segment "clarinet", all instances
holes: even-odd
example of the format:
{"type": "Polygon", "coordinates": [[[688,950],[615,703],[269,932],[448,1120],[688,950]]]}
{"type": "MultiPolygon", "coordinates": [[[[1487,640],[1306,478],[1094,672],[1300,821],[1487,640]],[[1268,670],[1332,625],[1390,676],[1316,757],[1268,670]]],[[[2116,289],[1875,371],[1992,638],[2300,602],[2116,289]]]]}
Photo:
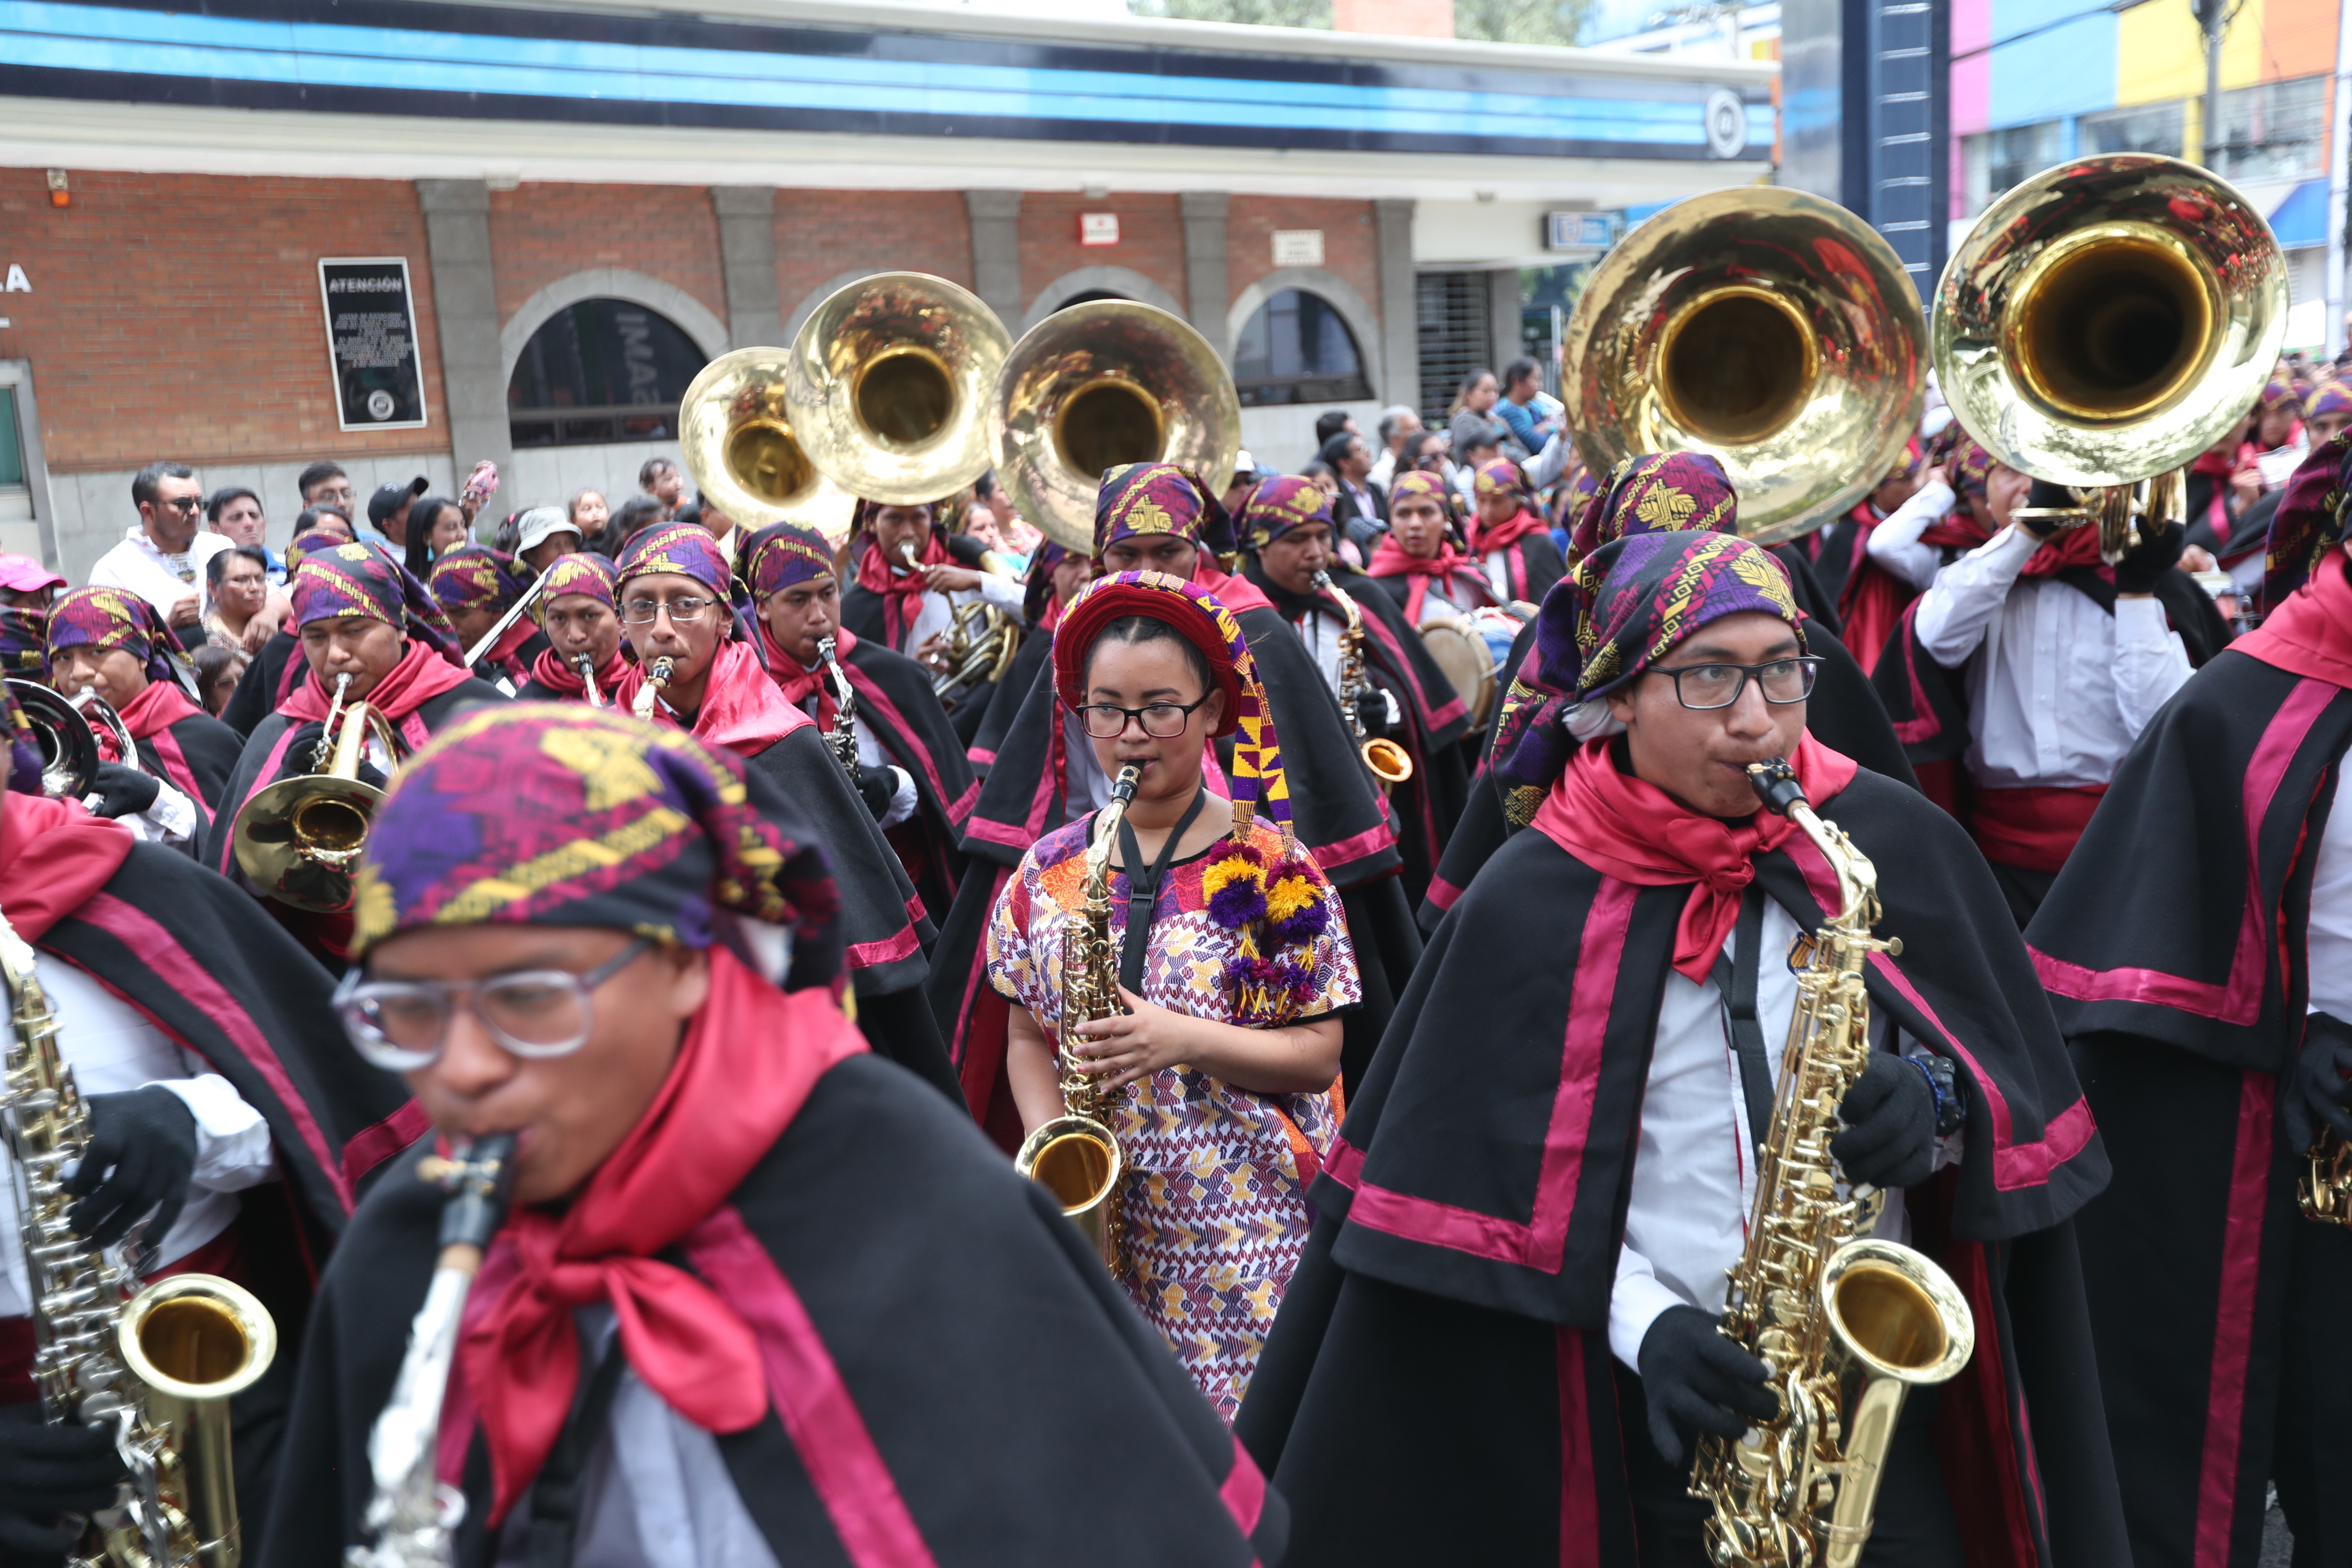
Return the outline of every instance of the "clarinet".
{"type": "Polygon", "coordinates": [[[655,658],[648,668],[646,679],[635,695],[633,707],[634,716],[642,721],[651,721],[661,689],[671,680],[676,662],[669,655],[655,658]]]}
{"type": "Polygon", "coordinates": [[[828,743],[841,765],[855,784],[858,770],[857,749],[854,728],[855,693],[835,657],[836,638],[829,636],[819,638],[818,652],[821,662],[828,668],[835,697],[836,710],[828,736],[828,743]]]}
{"type": "Polygon", "coordinates": [[[441,1412],[467,1299],[489,1240],[503,1221],[511,1188],[515,1134],[502,1133],[457,1144],[450,1158],[429,1156],[418,1163],[417,1175],[448,1194],[440,1219],[438,1260],[425,1301],[413,1321],[408,1346],[390,1399],[376,1420],[368,1447],[375,1490],[364,1521],[373,1543],[347,1548],[345,1568],[448,1568],[454,1562],[454,1531],[463,1518],[466,1500],[457,1489],[438,1482],[436,1474],[441,1412]]]}
{"type": "Polygon", "coordinates": [[[608,705],[597,687],[594,660],[591,654],[584,650],[572,656],[572,661],[581,677],[586,700],[590,706],[600,708],[608,705]]]}

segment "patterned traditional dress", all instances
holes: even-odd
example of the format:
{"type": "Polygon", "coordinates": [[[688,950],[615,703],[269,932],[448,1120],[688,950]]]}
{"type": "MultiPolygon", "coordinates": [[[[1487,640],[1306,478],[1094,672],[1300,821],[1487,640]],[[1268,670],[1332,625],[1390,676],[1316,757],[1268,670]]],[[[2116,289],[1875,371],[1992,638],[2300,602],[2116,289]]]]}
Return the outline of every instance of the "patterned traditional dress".
{"type": "MultiPolygon", "coordinates": [[[[1259,1095],[1183,1067],[1163,1068],[1118,1095],[1113,1124],[1130,1172],[1121,1202],[1131,1270],[1126,1287],[1221,1415],[1231,1422],[1309,1232],[1305,1194],[1339,1125],[1332,1094],[1259,1095]]],[[[987,938],[987,975],[993,987],[1027,1009],[1052,1039],[1060,1019],[1064,933],[1080,910],[1091,815],[1037,841],[997,901],[987,938]]],[[[1155,902],[1142,995],[1165,1009],[1229,1023],[1238,1021],[1223,975],[1241,940],[1209,914],[1202,874],[1226,845],[1170,866],[1155,902]]],[[[1360,1002],[1361,986],[1337,893],[1314,871],[1313,882],[1330,916],[1321,934],[1288,954],[1308,973],[1310,994],[1281,1021],[1304,1022],[1360,1002]]],[[[1112,873],[1113,941],[1125,926],[1127,877],[1112,873]]],[[[1250,840],[1271,862],[1281,857],[1280,835],[1260,823],[1250,840]]]]}

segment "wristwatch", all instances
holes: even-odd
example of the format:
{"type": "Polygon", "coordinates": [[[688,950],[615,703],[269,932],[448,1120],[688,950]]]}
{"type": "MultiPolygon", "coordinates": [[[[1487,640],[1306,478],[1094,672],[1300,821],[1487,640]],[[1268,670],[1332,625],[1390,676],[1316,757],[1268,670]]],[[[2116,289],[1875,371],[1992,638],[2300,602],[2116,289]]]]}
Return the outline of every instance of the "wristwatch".
{"type": "Polygon", "coordinates": [[[1948,1058],[1935,1055],[1908,1057],[1927,1077],[1935,1099],[1935,1133],[1939,1138],[1948,1137],[1961,1130],[1966,1121],[1967,1102],[1957,1088],[1955,1064],[1948,1058]]]}

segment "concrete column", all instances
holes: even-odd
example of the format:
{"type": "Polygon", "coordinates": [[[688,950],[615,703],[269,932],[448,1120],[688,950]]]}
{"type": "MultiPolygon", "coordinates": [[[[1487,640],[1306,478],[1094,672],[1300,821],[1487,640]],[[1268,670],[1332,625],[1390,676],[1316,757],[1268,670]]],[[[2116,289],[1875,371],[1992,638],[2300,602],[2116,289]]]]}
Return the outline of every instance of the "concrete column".
{"type": "Polygon", "coordinates": [[[461,477],[484,458],[509,468],[512,459],[488,220],[489,205],[488,185],[480,180],[420,180],[415,183],[425,223],[453,469],[461,477]]]}
{"type": "Polygon", "coordinates": [[[1490,273],[1490,363],[1499,381],[1506,364],[1520,355],[1522,342],[1520,280],[1517,268],[1497,268],[1490,273]]]}
{"type": "Polygon", "coordinates": [[[1381,340],[1380,396],[1384,403],[1419,409],[1422,403],[1418,359],[1417,312],[1412,228],[1416,202],[1411,198],[1388,198],[1374,202],[1381,340]]]}
{"type": "Polygon", "coordinates": [[[786,346],[777,279],[772,187],[713,186],[710,195],[718,226],[731,347],[786,346]]]}
{"type": "Polygon", "coordinates": [[[1225,356],[1231,353],[1226,336],[1226,317],[1230,304],[1227,263],[1227,217],[1230,195],[1223,192],[1185,192],[1180,194],[1185,252],[1189,321],[1225,356]]]}
{"type": "Polygon", "coordinates": [[[974,290],[996,313],[1008,330],[1016,333],[1027,308],[1021,274],[1018,229],[1021,193],[1016,190],[966,190],[965,195],[971,237],[974,290]]]}

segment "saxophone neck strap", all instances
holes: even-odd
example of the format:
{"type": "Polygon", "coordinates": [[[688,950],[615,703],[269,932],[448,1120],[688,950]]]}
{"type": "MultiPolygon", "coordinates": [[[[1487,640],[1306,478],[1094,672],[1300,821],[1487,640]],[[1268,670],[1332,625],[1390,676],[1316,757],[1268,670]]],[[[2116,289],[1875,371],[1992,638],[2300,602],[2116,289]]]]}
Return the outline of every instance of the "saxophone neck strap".
{"type": "Polygon", "coordinates": [[[1126,925],[1123,931],[1119,968],[1119,984],[1128,990],[1140,995],[1153,912],[1158,892],[1179,844],[1199,817],[1209,796],[1204,787],[1197,792],[1181,819],[1169,834],[1157,857],[1146,869],[1137,836],[1123,814],[1118,825],[1119,854],[1129,882],[1126,925]]]}
{"type": "Polygon", "coordinates": [[[1760,885],[1751,883],[1745,892],[1729,949],[1717,954],[1712,977],[1718,990],[1727,1039],[1738,1067],[1751,1142],[1760,1149],[1769,1132],[1775,1097],[1773,1078],[1758,1008],[1759,969],[1765,895],[1760,885]]]}

